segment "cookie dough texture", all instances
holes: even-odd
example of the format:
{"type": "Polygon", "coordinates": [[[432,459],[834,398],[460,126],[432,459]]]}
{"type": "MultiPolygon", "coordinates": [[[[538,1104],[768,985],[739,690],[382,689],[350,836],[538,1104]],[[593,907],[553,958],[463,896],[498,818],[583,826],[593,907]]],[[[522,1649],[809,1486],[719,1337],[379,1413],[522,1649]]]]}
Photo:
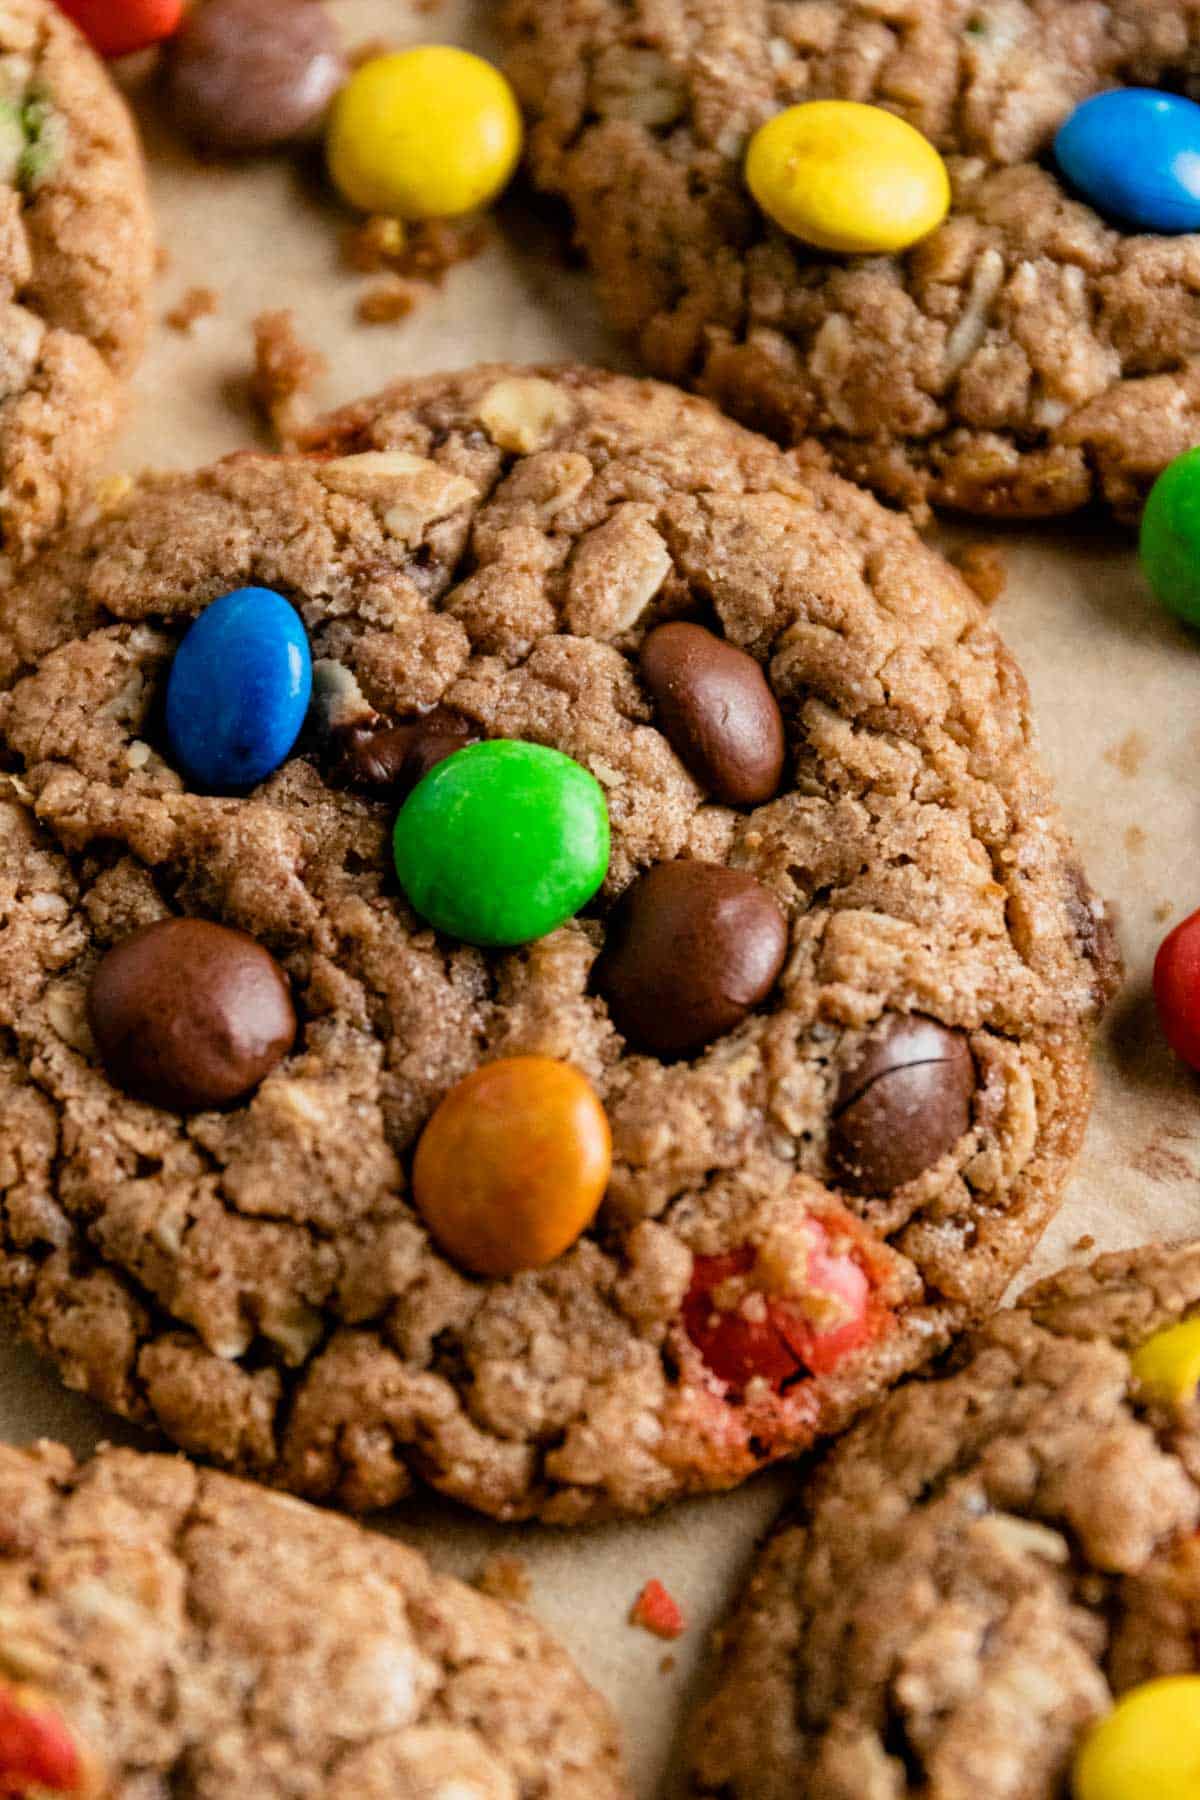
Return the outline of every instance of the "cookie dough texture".
{"type": "Polygon", "coordinates": [[[701,1713],[695,1740],[694,1792],[752,1800],[1064,1800],[1080,1734],[1126,1690],[1157,1677],[1195,1671],[1200,1614],[1200,1431],[1194,1402],[1178,1412],[1138,1394],[1129,1356],[1148,1337],[1200,1308],[1200,1243],[1116,1254],[1041,1283],[958,1346],[946,1363],[889,1396],[809,1473],[791,1517],[763,1554],[725,1639],[719,1685],[701,1713]]]}
{"type": "Polygon", "coordinates": [[[0,1446],[0,1677],[35,1685],[99,1764],[105,1800],[155,1800],[168,1794],[267,1800],[618,1800],[627,1793],[615,1725],[606,1706],[532,1617],[434,1573],[414,1550],[300,1503],[168,1457],[109,1450],[78,1466],[65,1449],[45,1443],[29,1451],[0,1446]]]}
{"type": "Polygon", "coordinates": [[[0,553],[22,561],[80,499],[87,478],[119,420],[122,389],[143,341],[154,247],[141,156],[128,110],[98,59],[51,0],[0,0],[0,553]]]}
{"type": "Polygon", "coordinates": [[[30,574],[0,624],[0,820],[0,1281],[19,1324],[75,1385],[223,1465],[359,1510],[391,1504],[418,1477],[495,1515],[573,1521],[728,1485],[833,1428],[999,1298],[1051,1214],[1087,1113],[1089,1027],[1115,976],[1114,951],[1036,760],[1022,676],[961,578],[896,517],[827,472],[811,471],[677,391],[595,372],[488,369],[398,387],[315,428],[306,454],[235,456],[202,473],[147,479],[95,527],[77,527],[30,574]],[[283,591],[304,614],[322,692],[345,725],[369,708],[393,722],[440,701],[480,734],[546,743],[581,761],[606,789],[614,837],[610,875],[587,915],[514,952],[483,952],[423,928],[389,874],[390,802],[341,782],[331,746],[314,730],[280,771],[244,800],[194,794],[164,758],[160,700],[171,653],[192,617],[221,593],[254,582],[283,591]],[[444,1093],[488,1058],[566,1057],[594,1084],[614,1130],[614,1177],[594,1229],[553,1266],[507,1280],[470,1280],[436,1252],[407,1198],[413,1145],[444,1093]],[[195,913],[252,933],[287,970],[302,1023],[297,1048],[245,1105],[186,1118],[137,1104],[106,1081],[85,1027],[85,993],[100,954],[140,925],[173,913],[195,913]],[[610,906],[639,870],[682,855],[727,864],[765,882],[789,920],[789,960],[771,1001],[692,1060],[666,1063],[626,1049],[589,981],[610,906]],[[694,1258],[756,1244],[780,1295],[805,1297],[804,1220],[813,1213],[866,1259],[880,1312],[872,1340],[830,1372],[777,1393],[728,1394],[680,1325],[694,1258]],[[661,734],[635,666],[646,631],[670,616],[702,617],[763,663],[786,719],[789,762],[779,797],[743,812],[709,802],[661,734]],[[967,1032],[977,1076],[969,1130],[916,1179],[891,1194],[840,1195],[828,1145],[839,1080],[881,1021],[913,1011],[967,1032]]]}
{"type": "Polygon", "coordinates": [[[1124,83],[1186,89],[1200,80],[1200,10],[1192,0],[626,0],[507,0],[512,75],[532,120],[531,167],[538,184],[567,201],[611,315],[655,373],[696,385],[741,419],[790,442],[815,433],[844,473],[917,510],[930,504],[1004,517],[1066,513],[1098,497],[1123,514],[1135,514],[1150,481],[1169,459],[1200,439],[1200,236],[1138,236],[1108,224],[1065,190],[1049,155],[1055,129],[1088,94],[1124,83]],[[948,159],[954,198],[948,222],[902,257],[829,258],[782,234],[754,206],[741,176],[745,148],[755,129],[785,105],[830,96],[883,105],[919,127],[948,159]]]}

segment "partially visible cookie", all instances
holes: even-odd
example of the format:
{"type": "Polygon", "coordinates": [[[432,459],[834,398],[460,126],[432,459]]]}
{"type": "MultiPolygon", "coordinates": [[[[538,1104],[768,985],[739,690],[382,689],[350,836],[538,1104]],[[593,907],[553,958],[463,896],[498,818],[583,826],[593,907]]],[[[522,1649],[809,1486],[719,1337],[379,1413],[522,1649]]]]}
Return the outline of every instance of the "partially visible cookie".
{"type": "Polygon", "coordinates": [[[1188,1792],[1200,1732],[1165,1729],[1178,1705],[1195,1719],[1200,1687],[1144,1691],[1143,1684],[1200,1671],[1200,1403],[1200,1243],[1114,1254],[1041,1283],[958,1345],[944,1363],[890,1395],[807,1473],[794,1511],[764,1552],[725,1638],[718,1687],[699,1715],[694,1748],[694,1792],[737,1800],[1055,1800],[1123,1795],[1130,1799],[1188,1792]],[[1157,1785],[1117,1776],[1113,1753],[1126,1734],[1155,1748],[1180,1779],[1157,1785]],[[1070,1775],[1092,1726],[1107,1717],[1075,1779],[1070,1775]]]}
{"type": "Polygon", "coordinates": [[[531,167],[538,184],[567,201],[610,312],[656,374],[695,385],[744,421],[789,442],[819,436],[841,472],[904,504],[1025,517],[1069,512],[1097,498],[1130,515],[1165,462],[1200,439],[1200,235],[1142,235],[1109,223],[1067,190],[1048,155],[1056,128],[1086,95],[1125,83],[1185,89],[1200,76],[1200,14],[1190,0],[1118,0],[1109,6],[1057,0],[508,0],[512,74],[532,120],[531,167]],[[943,226],[902,256],[830,257],[783,233],[753,204],[742,171],[750,135],[782,107],[824,97],[879,104],[911,121],[949,158],[953,211],[943,226]]]}
{"type": "Polygon", "coordinates": [[[532,1616],[434,1573],[416,1551],[299,1503],[164,1456],[109,1450],[80,1465],[61,1447],[45,1443],[31,1449],[0,1448],[0,1788],[16,1794],[14,1757],[53,1748],[60,1778],[27,1790],[130,1800],[185,1793],[201,1800],[502,1800],[618,1800],[628,1792],[616,1726],[606,1705],[532,1616]],[[40,1742],[10,1728],[13,1708],[41,1723],[40,1742]],[[72,1748],[81,1779],[70,1782],[72,1748]]]}
{"type": "Polygon", "coordinates": [[[25,577],[0,636],[0,1101],[0,1285],[21,1328],[79,1387],[222,1464],[357,1509],[387,1506],[419,1478],[493,1514],[569,1522],[731,1485],[829,1431],[999,1299],[1055,1208],[1088,1112],[1090,1032],[1118,972],[1103,912],[1081,875],[1036,750],[1022,675],[963,580],[897,516],[674,390],[590,371],[499,368],[405,383],[316,427],[305,454],[235,456],[205,471],[146,479],[103,520],[67,532],[25,577]],[[542,846],[565,779],[586,868],[566,871],[567,906],[541,904],[565,872],[490,841],[531,780],[543,782],[522,845],[542,846]],[[280,749],[241,786],[210,758],[226,693],[248,665],[262,669],[248,735],[280,727],[280,749]],[[436,795],[468,805],[475,768],[514,781],[464,843],[436,795]],[[316,696],[299,739],[305,696],[285,678],[311,654],[316,696]],[[424,879],[453,836],[454,879],[424,879]],[[251,985],[254,1030],[233,1027],[251,985]]]}
{"type": "Polygon", "coordinates": [[[118,422],[122,387],[142,347],[153,256],[153,241],[141,154],[128,110],[93,51],[51,0],[0,0],[0,551],[19,562],[58,524],[80,496],[87,476],[118,422]]]}

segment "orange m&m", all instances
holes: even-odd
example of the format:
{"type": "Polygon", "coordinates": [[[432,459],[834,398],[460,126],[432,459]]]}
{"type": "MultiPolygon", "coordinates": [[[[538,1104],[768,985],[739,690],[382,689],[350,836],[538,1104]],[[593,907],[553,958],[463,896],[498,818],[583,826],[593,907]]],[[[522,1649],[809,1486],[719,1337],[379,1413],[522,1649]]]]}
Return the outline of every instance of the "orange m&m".
{"type": "Polygon", "coordinates": [[[606,1116],[588,1081],[571,1065],[542,1056],[519,1056],[488,1063],[454,1086],[435,1111],[418,1144],[413,1170],[414,1201],[436,1242],[456,1263],[476,1274],[497,1277],[543,1266],[564,1253],[586,1229],[599,1207],[611,1170],[611,1134],[606,1116]]]}

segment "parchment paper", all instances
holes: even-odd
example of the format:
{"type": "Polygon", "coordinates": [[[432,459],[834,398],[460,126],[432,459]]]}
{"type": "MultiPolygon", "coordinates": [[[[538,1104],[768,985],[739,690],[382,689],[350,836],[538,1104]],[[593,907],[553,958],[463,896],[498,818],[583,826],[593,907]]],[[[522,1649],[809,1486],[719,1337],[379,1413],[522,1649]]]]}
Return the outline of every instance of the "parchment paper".
{"type": "MultiPolygon", "coordinates": [[[[1200,1230],[1200,1107],[1196,1085],[1163,1048],[1148,995],[1153,951],[1168,926],[1200,903],[1197,769],[1200,764],[1200,646],[1153,606],[1126,536],[1094,522],[983,536],[1002,543],[1010,580],[994,615],[1024,665],[1036,702],[1044,750],[1091,877],[1114,904],[1130,977],[1099,1044],[1097,1098],[1086,1146],[1063,1209],[1040,1249],[1033,1273],[1065,1262],[1085,1236],[1108,1248],[1200,1230]]],[[[451,272],[442,291],[400,326],[362,327],[353,312],[362,280],[339,267],[339,240],[347,221],[312,172],[281,158],[238,168],[199,165],[155,119],[152,103],[139,96],[167,265],[158,285],[158,319],[194,284],[218,289],[221,309],[186,337],[159,324],[136,386],[132,418],[112,467],[191,466],[252,440],[256,427],[243,390],[251,359],[250,318],[265,307],[293,306],[304,339],[327,353],[331,369],[317,396],[322,405],[349,399],[397,377],[485,359],[581,358],[629,367],[628,354],[604,330],[583,274],[568,272],[540,226],[513,201],[502,209],[498,239],[484,256],[451,272]]],[[[380,1527],[403,1529],[442,1567],[470,1576],[496,1550],[520,1553],[533,1575],[533,1605],[621,1712],[638,1795],[658,1794],[668,1776],[709,1630],[734,1593],[757,1536],[777,1509],[789,1481],[777,1471],[733,1495],[680,1506],[645,1524],[571,1532],[493,1527],[434,1497],[406,1507],[380,1527]],[[658,1576],[684,1605],[689,1630],[670,1648],[626,1623],[628,1610],[643,1581],[658,1576]]],[[[19,1347],[0,1344],[0,1435],[18,1441],[57,1435],[82,1454],[101,1440],[143,1441],[73,1395],[19,1347]]],[[[400,0],[328,0],[350,43],[455,40],[492,54],[487,1],[451,0],[427,16],[400,0]]]]}

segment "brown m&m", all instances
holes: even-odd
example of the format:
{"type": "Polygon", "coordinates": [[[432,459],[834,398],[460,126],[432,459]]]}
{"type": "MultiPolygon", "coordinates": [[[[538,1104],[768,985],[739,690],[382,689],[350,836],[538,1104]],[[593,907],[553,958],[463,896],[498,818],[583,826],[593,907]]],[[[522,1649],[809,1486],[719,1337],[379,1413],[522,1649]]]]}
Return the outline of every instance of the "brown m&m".
{"type": "Polygon", "coordinates": [[[164,81],[168,108],[178,127],[202,148],[233,154],[264,151],[305,137],[318,128],[330,103],[346,78],[346,64],[333,23],[319,0],[209,0],[191,9],[164,56],[164,81]]]}
{"type": "Polygon", "coordinates": [[[621,898],[609,924],[605,947],[595,966],[594,985],[607,1002],[613,1022],[632,1047],[664,1056],[689,1055],[733,1028],[766,998],[777,980],[786,955],[788,935],[785,919],[771,893],[750,875],[720,865],[684,860],[658,864],[637,879],[621,898]]]}
{"type": "Polygon", "coordinates": [[[498,1277],[545,1265],[567,1251],[594,1218],[611,1172],[611,1133],[605,1113],[586,1078],[569,1064],[541,1056],[520,1056],[485,1064],[452,1088],[432,1116],[418,1144],[413,1167],[413,1198],[434,1239],[455,1262],[476,1274],[498,1277]]]}
{"type": "Polygon", "coordinates": [[[780,786],[785,754],[785,738],[781,712],[757,660],[703,627],[689,622],[669,622],[649,632],[640,654],[640,673],[656,704],[659,722],[673,749],[704,789],[716,799],[730,805],[757,805],[771,798],[780,786]]]}
{"type": "Polygon", "coordinates": [[[940,1159],[969,1129],[977,1073],[965,1036],[923,1015],[893,1015],[869,1038],[856,1062],[844,1071],[839,1082],[830,1137],[830,1160],[842,1184],[856,1193],[887,1193],[913,1180],[940,1159]]]}
{"type": "Polygon", "coordinates": [[[192,1111],[228,1105],[250,1093],[291,1049],[298,1025],[286,976],[268,951],[244,932],[199,919],[173,918],[143,928],[108,952],[95,970],[88,998],[88,1020],[104,1066],[114,1084],[136,1097],[170,1110],[192,1111]]]}

